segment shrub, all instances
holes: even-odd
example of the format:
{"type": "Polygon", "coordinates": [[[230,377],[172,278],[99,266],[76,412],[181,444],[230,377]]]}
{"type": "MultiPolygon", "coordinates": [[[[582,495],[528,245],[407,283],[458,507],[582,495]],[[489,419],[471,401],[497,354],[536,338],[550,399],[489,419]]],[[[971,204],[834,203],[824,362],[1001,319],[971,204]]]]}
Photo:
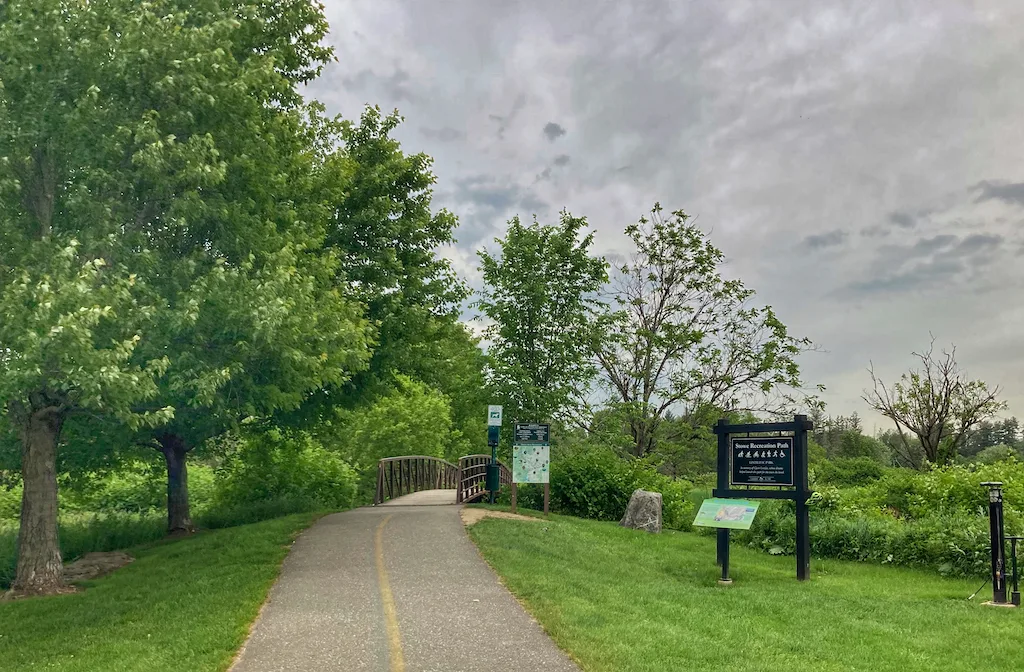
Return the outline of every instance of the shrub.
{"type": "Polygon", "coordinates": [[[814,473],[816,483],[822,483],[840,486],[851,486],[864,485],[878,480],[884,475],[884,470],[877,461],[869,457],[855,457],[853,458],[839,458],[819,464],[815,469],[814,473]]]}
{"type": "Polygon", "coordinates": [[[223,465],[218,469],[214,508],[224,511],[260,503],[280,501],[319,503],[315,508],[350,508],[355,502],[357,477],[354,471],[341,457],[325,448],[305,432],[286,432],[274,429],[267,432],[247,436],[238,449],[226,458],[223,465]]]}
{"type": "Polygon", "coordinates": [[[985,448],[966,461],[978,464],[993,464],[1012,459],[1020,459],[1022,455],[1019,451],[1005,444],[985,448]]]}
{"type": "MultiPolygon", "coordinates": [[[[862,486],[839,488],[834,485],[818,486],[811,502],[811,553],[816,556],[923,567],[953,575],[982,575],[987,571],[989,554],[987,492],[980,484],[992,480],[1004,482],[1005,519],[1007,534],[1024,533],[1024,464],[1014,459],[990,465],[956,465],[920,472],[904,469],[886,469],[881,478],[862,486]]],[[[788,501],[766,501],[761,503],[751,530],[736,534],[740,541],[773,553],[792,553],[795,548],[795,520],[793,503],[788,501]]]]}
{"type": "Polygon", "coordinates": [[[8,488],[0,485],[0,520],[18,519],[20,512],[22,489],[21,484],[8,488]]]}
{"type": "MultiPolygon", "coordinates": [[[[61,488],[62,509],[72,511],[138,513],[152,511],[162,511],[166,510],[167,476],[163,463],[134,460],[125,463],[115,470],[110,472],[77,478],[74,482],[61,488]]],[[[215,476],[212,467],[194,462],[188,465],[188,484],[191,509],[195,512],[202,511],[210,504],[213,497],[215,476]]]]}
{"type": "MultiPolygon", "coordinates": [[[[691,487],[687,481],[675,480],[657,472],[652,466],[641,460],[623,459],[609,449],[580,450],[551,464],[551,510],[569,515],[600,520],[620,520],[633,492],[638,488],[662,493],[663,502],[663,521],[666,527],[679,529],[688,527],[691,522],[693,506],[688,497],[691,487]]],[[[540,488],[520,488],[520,500],[525,507],[540,508],[540,488]]]]}

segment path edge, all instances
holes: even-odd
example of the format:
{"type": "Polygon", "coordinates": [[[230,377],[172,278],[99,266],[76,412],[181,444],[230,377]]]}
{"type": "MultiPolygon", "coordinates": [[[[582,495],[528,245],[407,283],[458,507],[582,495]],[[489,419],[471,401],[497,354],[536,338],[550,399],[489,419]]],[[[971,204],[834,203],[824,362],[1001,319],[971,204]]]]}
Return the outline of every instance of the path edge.
{"type": "Polygon", "coordinates": [[[221,668],[225,672],[232,672],[237,666],[243,655],[256,627],[262,619],[265,611],[271,600],[271,595],[279,580],[284,564],[288,559],[297,541],[324,518],[342,511],[324,511],[316,513],[310,523],[295,533],[288,546],[288,551],[278,564],[275,576],[269,587],[256,615],[248,625],[243,642],[234,653],[227,667],[221,668]]]}

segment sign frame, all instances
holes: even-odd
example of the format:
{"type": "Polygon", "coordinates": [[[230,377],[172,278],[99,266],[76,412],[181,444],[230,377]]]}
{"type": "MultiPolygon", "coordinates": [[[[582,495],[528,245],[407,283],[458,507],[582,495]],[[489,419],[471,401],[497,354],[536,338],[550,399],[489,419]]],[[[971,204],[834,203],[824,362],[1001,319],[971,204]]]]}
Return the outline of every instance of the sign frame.
{"type": "MultiPolygon", "coordinates": [[[[797,580],[804,581],[810,578],[810,554],[809,511],[807,502],[813,493],[809,488],[808,471],[808,433],[814,426],[807,416],[797,414],[788,422],[731,424],[724,417],[713,427],[718,439],[717,486],[712,492],[713,497],[728,499],[790,499],[795,502],[796,518],[796,548],[797,580]],[[745,435],[746,439],[791,437],[793,444],[792,452],[794,485],[790,487],[783,485],[768,486],[764,484],[754,488],[734,487],[732,481],[732,438],[736,435],[745,435]]],[[[730,529],[720,527],[717,531],[717,560],[722,569],[720,584],[730,584],[729,571],[730,529]]]]}

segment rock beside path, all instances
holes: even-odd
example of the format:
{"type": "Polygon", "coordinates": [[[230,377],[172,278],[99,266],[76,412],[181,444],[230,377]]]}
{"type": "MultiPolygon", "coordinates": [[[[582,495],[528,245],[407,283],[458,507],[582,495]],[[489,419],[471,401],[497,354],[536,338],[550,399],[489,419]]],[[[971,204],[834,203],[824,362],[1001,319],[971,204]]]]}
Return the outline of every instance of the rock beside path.
{"type": "Polygon", "coordinates": [[[638,489],[633,492],[623,518],[620,522],[621,526],[633,529],[644,530],[651,533],[660,533],[662,526],[662,494],[638,489]]]}

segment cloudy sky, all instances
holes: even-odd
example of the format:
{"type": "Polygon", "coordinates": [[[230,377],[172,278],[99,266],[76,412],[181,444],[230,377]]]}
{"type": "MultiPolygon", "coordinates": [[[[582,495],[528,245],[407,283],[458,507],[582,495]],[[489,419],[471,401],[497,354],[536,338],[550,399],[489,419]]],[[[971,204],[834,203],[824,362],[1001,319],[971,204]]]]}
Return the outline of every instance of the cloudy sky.
{"type": "Polygon", "coordinates": [[[912,364],[910,352],[927,346],[931,331],[939,343],[955,343],[967,373],[1003,387],[1012,412],[1024,416],[1024,3],[1016,0],[761,1],[497,0],[326,0],[338,60],[310,90],[336,113],[355,119],[366,102],[401,111],[407,120],[398,135],[407,150],[432,154],[439,180],[435,202],[454,211],[461,221],[458,246],[446,252],[471,282],[477,282],[475,251],[502,234],[506,220],[515,213],[552,223],[561,207],[589,218],[602,255],[628,252],[622,230],[658,200],[668,209],[681,208],[694,215],[729,259],[725,274],[743,279],[797,334],[810,337],[824,349],[802,360],[808,382],[825,384],[831,413],[859,412],[875,423],[860,398],[869,361],[890,380],[912,364]]]}

